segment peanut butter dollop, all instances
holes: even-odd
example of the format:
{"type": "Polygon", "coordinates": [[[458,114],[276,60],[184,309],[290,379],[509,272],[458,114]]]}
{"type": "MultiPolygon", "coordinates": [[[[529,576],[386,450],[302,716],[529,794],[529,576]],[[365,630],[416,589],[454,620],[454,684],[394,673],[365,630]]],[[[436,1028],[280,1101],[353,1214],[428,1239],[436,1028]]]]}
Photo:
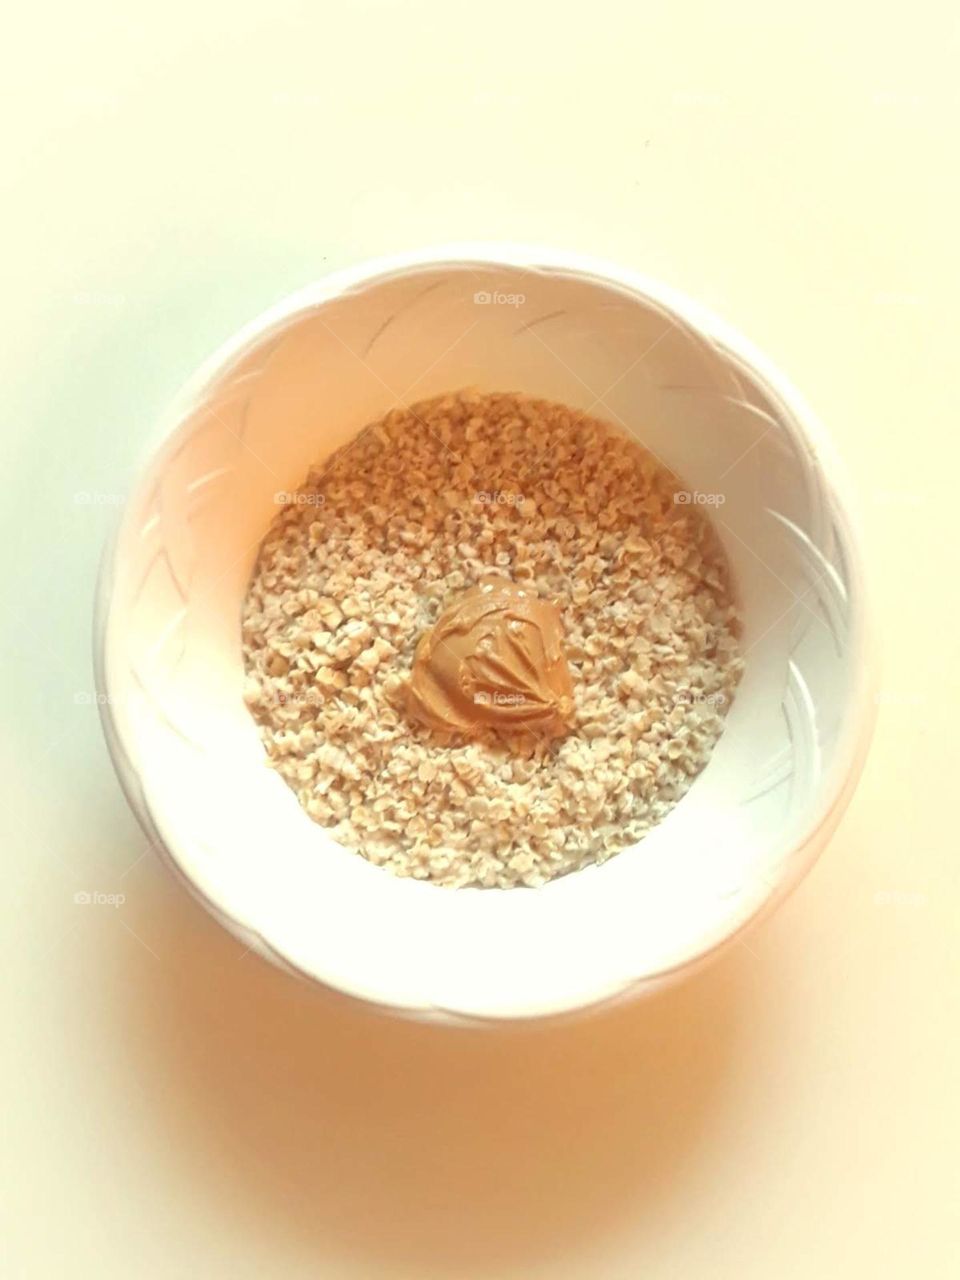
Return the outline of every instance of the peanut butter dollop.
{"type": "Polygon", "coordinates": [[[445,609],[433,627],[419,640],[406,697],[409,712],[429,727],[444,732],[474,733],[484,729],[516,730],[524,728],[547,733],[561,733],[573,707],[573,691],[569,669],[561,646],[562,628],[559,609],[499,575],[491,574],[445,609]]]}

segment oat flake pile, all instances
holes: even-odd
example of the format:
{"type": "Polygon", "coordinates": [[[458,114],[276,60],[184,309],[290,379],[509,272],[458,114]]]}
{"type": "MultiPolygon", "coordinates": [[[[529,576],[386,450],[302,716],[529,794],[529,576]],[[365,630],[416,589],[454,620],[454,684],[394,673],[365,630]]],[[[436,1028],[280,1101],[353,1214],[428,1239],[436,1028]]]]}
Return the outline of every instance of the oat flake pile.
{"type": "Polygon", "coordinates": [[[394,411],[333,457],[314,467],[298,494],[286,495],[260,551],[242,615],[247,704],[259,724],[269,762],[293,788],[305,810],[341,844],[391,871],[452,886],[533,886],[633,845],[676,804],[710,757],[742,669],[726,561],[708,520],[697,507],[675,500],[677,480],[631,438],[573,409],[515,394],[462,392],[394,411]],[[417,644],[447,606],[493,573],[559,608],[574,695],[569,721],[552,733],[511,726],[464,735],[438,734],[408,713],[407,694],[417,644]]]}

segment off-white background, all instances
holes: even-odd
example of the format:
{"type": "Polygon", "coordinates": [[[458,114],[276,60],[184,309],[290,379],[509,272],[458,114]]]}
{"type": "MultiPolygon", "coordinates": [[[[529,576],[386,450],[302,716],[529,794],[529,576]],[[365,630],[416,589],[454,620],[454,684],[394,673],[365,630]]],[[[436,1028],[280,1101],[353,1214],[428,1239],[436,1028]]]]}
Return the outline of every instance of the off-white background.
{"type": "Polygon", "coordinates": [[[2,58],[2,333],[3,865],[3,1277],[23,1278],[518,1277],[778,1280],[957,1275],[958,1111],[957,556],[958,29],[952,5],[772,4],[275,3],[261,6],[174,0],[153,12],[117,3],[29,5],[6,20],[2,58]],[[487,1035],[392,1023],[302,987],[254,959],[195,908],[148,854],[111,774],[91,700],[89,613],[101,538],[157,412],[202,356],[266,304],[331,268],[397,249],[464,237],[542,241],[623,261],[700,297],[757,341],[801,387],[834,432],[862,497],[886,669],[875,747],[854,805],[817,869],[784,909],[701,976],[650,1003],[583,1022],[487,1035]],[[126,895],[121,907],[74,904],[81,891],[126,895]]]}

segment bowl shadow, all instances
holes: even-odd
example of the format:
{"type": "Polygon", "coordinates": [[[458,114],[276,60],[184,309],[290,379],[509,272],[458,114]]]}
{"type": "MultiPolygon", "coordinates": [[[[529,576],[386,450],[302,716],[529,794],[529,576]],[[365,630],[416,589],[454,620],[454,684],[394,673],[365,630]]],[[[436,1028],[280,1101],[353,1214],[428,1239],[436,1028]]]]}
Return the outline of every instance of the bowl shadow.
{"type": "Polygon", "coordinates": [[[124,930],[116,933],[131,999],[113,1028],[153,1100],[153,1115],[170,1145],[244,1230],[297,1234],[312,1253],[458,1274],[542,1262],[578,1251],[623,1223],[635,1231],[682,1191],[717,1111],[742,1030],[738,1012],[746,984],[756,985],[756,965],[742,948],[730,948],[707,968],[655,995],[586,1016],[495,1028],[448,1027],[395,1018],[288,976],[244,949],[179,888],[159,886],[159,868],[130,923],[150,948],[133,946],[124,930]]]}

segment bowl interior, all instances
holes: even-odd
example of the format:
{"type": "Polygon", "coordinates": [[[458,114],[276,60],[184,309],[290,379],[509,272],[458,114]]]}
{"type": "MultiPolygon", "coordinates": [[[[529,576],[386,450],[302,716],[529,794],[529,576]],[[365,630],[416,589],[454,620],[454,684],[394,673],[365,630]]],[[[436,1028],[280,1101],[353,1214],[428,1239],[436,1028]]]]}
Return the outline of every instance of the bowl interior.
{"type": "Polygon", "coordinates": [[[197,376],[177,407],[172,428],[139,477],[124,514],[107,579],[102,666],[116,748],[141,812],[187,878],[228,922],[264,951],[331,985],[378,1002],[417,1011],[502,1016],[558,1011],[597,1001],[684,965],[718,944],[800,875],[815,851],[815,832],[850,767],[857,696],[858,606],[850,539],[824,459],[825,445],[763,361],[710,317],[656,285],[565,264],[477,260],[410,263],[382,273],[351,273],[311,288],[253,324],[197,376]],[[392,876],[339,847],[302,812],[292,791],[269,767],[243,699],[239,611],[260,541],[276,511],[276,493],[297,488],[308,468],[394,405],[465,386],[533,393],[589,411],[634,434],[681,477],[694,499],[708,505],[729,557],[745,617],[746,671],[715,754],[684,799],[644,841],[610,860],[531,891],[449,890],[392,876]]]}

